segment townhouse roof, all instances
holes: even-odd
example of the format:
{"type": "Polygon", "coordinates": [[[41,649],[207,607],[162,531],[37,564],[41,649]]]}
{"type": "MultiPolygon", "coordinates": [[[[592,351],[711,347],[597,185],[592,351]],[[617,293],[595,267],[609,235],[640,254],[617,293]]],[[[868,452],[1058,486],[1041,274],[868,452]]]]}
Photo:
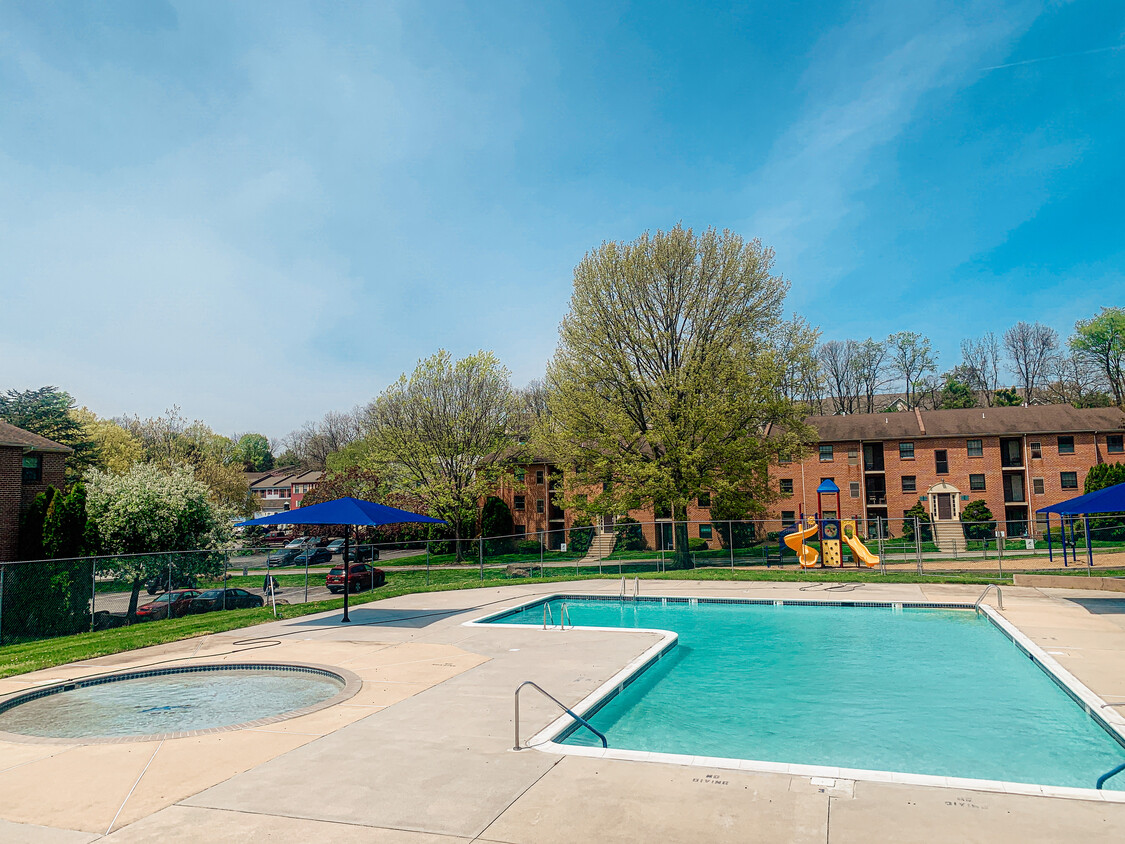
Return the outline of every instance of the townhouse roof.
{"type": "Polygon", "coordinates": [[[291,485],[293,478],[300,474],[299,471],[290,469],[271,472],[259,477],[257,480],[251,481],[249,485],[251,489],[258,489],[282,487],[287,487],[291,485]]]}
{"type": "Polygon", "coordinates": [[[316,483],[323,479],[324,472],[319,470],[313,470],[291,477],[291,483],[316,483]]]}
{"type": "Polygon", "coordinates": [[[0,420],[0,446],[7,447],[18,447],[25,451],[48,452],[68,454],[74,451],[69,447],[0,420]]]}
{"type": "Polygon", "coordinates": [[[809,417],[806,422],[816,429],[821,442],[933,438],[939,437],[1106,432],[1125,431],[1125,413],[1119,408],[1075,408],[1070,405],[1057,404],[1025,407],[999,407],[944,410],[919,410],[884,413],[809,417]]]}

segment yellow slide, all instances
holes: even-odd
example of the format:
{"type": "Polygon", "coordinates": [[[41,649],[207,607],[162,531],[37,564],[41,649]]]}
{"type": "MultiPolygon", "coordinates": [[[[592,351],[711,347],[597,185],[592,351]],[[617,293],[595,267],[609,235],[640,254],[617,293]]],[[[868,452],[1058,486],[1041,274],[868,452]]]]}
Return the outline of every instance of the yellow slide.
{"type": "Polygon", "coordinates": [[[851,534],[847,531],[842,531],[842,537],[856,559],[864,564],[868,567],[873,567],[879,564],[879,557],[871,553],[855,534],[851,534]]]}
{"type": "Polygon", "coordinates": [[[811,526],[807,526],[785,536],[784,541],[786,545],[797,553],[801,568],[817,566],[819,555],[817,550],[804,544],[805,540],[817,534],[819,528],[814,522],[811,526]]]}

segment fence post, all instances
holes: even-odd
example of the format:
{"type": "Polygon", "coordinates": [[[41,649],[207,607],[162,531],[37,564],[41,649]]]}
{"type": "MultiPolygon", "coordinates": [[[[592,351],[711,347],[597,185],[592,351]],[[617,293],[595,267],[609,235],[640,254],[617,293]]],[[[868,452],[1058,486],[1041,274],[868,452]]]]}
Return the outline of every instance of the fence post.
{"type": "Polygon", "coordinates": [[[920,527],[920,517],[914,516],[914,527],[916,550],[916,557],[918,572],[919,576],[923,574],[922,549],[922,543],[920,527]]]}
{"type": "MultiPolygon", "coordinates": [[[[7,566],[0,564],[0,645],[3,645],[3,616],[4,594],[4,578],[7,566]]],[[[92,630],[93,609],[92,605],[93,599],[93,592],[91,598],[91,628],[92,630]]]]}
{"type": "MultiPolygon", "coordinates": [[[[304,602],[308,603],[309,577],[309,556],[307,553],[305,556],[306,563],[305,564],[305,587],[304,591],[305,593],[304,602]]],[[[346,569],[348,565],[347,559],[344,559],[343,564],[344,568],[346,569]]],[[[268,557],[267,559],[267,577],[269,574],[268,557]]]]}
{"type": "Polygon", "coordinates": [[[94,614],[96,610],[96,558],[91,559],[91,586],[92,590],[91,595],[91,618],[90,627],[92,633],[94,630],[94,614]]]}
{"type": "Polygon", "coordinates": [[[546,538],[543,533],[539,533],[540,557],[540,577],[544,577],[544,550],[546,538]]]}
{"type": "Polygon", "coordinates": [[[483,582],[484,578],[483,557],[483,536],[478,538],[478,548],[480,568],[480,578],[483,582]]]}
{"type": "Polygon", "coordinates": [[[425,543],[426,565],[426,586],[430,587],[430,543],[428,539],[425,543]]]}
{"type": "Polygon", "coordinates": [[[730,555],[730,563],[732,574],[734,571],[734,544],[733,521],[728,521],[728,535],[730,555]]]}

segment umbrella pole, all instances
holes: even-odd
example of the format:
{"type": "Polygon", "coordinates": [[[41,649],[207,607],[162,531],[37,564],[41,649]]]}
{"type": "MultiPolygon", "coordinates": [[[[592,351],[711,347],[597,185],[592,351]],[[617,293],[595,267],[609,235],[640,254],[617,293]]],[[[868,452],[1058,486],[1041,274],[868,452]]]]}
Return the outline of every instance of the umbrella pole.
{"type": "Polygon", "coordinates": [[[343,559],[344,579],[344,599],[343,614],[341,623],[350,623],[349,610],[349,601],[350,585],[349,581],[350,565],[348,559],[349,543],[351,531],[351,526],[346,524],[345,529],[344,560],[343,559]]]}

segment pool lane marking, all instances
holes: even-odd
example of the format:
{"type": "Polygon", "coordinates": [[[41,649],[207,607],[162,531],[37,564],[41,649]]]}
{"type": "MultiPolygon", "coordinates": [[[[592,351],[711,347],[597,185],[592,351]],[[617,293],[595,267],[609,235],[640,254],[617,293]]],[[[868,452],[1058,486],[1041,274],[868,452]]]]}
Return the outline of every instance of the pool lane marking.
{"type": "Polygon", "coordinates": [[[161,739],[158,745],[154,750],[148,761],[126,796],[124,800],[119,807],[104,835],[108,836],[122,811],[129,800],[158,753],[162,747],[166,739],[161,739]]]}

